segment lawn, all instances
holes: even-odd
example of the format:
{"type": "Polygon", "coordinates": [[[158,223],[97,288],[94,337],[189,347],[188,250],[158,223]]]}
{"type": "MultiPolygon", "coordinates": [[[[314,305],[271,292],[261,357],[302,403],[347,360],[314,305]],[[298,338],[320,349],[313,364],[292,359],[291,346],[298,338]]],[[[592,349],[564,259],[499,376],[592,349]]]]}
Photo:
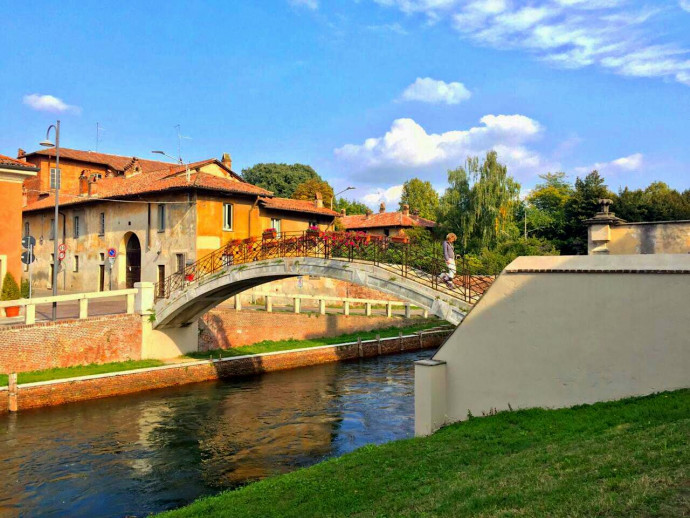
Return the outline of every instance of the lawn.
{"type": "Polygon", "coordinates": [[[163,515],[168,518],[212,516],[239,517],[396,516],[563,516],[578,517],[601,516],[687,516],[690,510],[690,389],[652,396],[558,410],[533,410],[506,412],[449,426],[430,436],[365,447],[336,459],[194,502],[189,506],[163,515]]]}
{"type": "MultiPolygon", "coordinates": [[[[81,366],[58,368],[18,373],[18,383],[20,384],[76,377],[115,372],[159,366],[164,365],[164,362],[157,360],[132,360],[128,361],[108,363],[104,364],[92,364],[81,366]]],[[[0,375],[0,386],[6,386],[8,383],[8,375],[0,375]]]]}
{"type": "Polygon", "coordinates": [[[197,359],[208,359],[211,355],[215,358],[221,357],[229,357],[281,351],[351,342],[355,341],[359,338],[366,340],[375,339],[377,334],[383,338],[397,336],[401,332],[408,334],[444,325],[447,322],[435,320],[427,321],[411,326],[401,328],[393,327],[370,331],[365,331],[341,335],[334,337],[303,340],[264,341],[251,345],[238,347],[230,349],[218,349],[210,351],[188,353],[186,357],[197,359]]]}

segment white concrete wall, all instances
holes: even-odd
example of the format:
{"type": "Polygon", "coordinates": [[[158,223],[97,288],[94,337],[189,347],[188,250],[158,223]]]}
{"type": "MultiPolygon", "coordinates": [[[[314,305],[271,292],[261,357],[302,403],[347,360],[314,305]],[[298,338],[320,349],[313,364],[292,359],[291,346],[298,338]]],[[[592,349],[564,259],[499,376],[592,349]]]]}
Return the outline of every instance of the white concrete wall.
{"type": "Polygon", "coordinates": [[[446,392],[431,398],[447,400],[446,422],[464,420],[470,411],[475,417],[496,409],[540,407],[563,407],[681,388],[690,386],[690,255],[522,257],[511,263],[433,358],[445,362],[446,392]]]}

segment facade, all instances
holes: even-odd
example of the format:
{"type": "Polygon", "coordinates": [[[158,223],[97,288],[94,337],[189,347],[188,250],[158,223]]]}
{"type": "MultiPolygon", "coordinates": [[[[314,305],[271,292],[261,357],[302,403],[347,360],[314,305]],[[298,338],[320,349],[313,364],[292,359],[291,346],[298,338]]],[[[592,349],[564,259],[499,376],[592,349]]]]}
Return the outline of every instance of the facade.
{"type": "Polygon", "coordinates": [[[386,212],[385,203],[381,203],[378,214],[369,213],[362,215],[356,215],[348,216],[342,212],[339,222],[343,229],[349,231],[364,232],[375,235],[383,235],[393,237],[404,235],[406,229],[421,227],[429,229],[435,227],[436,223],[430,220],[421,217],[411,212],[409,206],[405,205],[402,211],[392,212],[386,212]]]}
{"type": "MultiPolygon", "coordinates": [[[[65,258],[59,264],[58,288],[62,291],[100,291],[130,287],[137,281],[158,282],[232,240],[261,236],[264,230],[278,227],[283,231],[306,230],[310,225],[325,229],[334,222],[337,213],[323,207],[319,201],[286,200],[274,197],[272,193],[244,181],[232,171],[230,157],[226,154],[222,160],[211,159],[187,165],[182,165],[69,149],[60,149],[61,180],[58,240],[66,246],[65,258]],[[108,249],[114,249],[115,257],[112,262],[108,256],[108,249]]],[[[23,209],[23,232],[36,238],[36,262],[31,266],[36,289],[50,288],[52,271],[54,196],[50,190],[50,176],[54,163],[54,148],[23,155],[23,159],[39,168],[38,174],[24,183],[27,204],[23,209]]]]}
{"type": "Polygon", "coordinates": [[[601,208],[595,217],[587,221],[588,227],[588,255],[595,255],[609,254],[614,255],[637,254],[690,254],[690,221],[641,222],[629,223],[615,216],[609,209],[612,200],[600,200],[601,208]]]}
{"type": "Polygon", "coordinates": [[[0,155],[0,221],[2,221],[2,232],[0,232],[0,285],[4,279],[6,273],[11,272],[18,284],[21,278],[21,256],[22,218],[21,213],[23,202],[22,183],[36,176],[39,169],[31,164],[0,155]]]}

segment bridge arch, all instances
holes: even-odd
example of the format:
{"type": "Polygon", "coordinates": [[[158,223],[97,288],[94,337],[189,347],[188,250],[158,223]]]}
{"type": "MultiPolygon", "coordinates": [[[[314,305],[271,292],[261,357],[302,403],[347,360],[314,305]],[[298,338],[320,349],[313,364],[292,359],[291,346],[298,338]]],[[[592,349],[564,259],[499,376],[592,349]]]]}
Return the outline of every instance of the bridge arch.
{"type": "Polygon", "coordinates": [[[185,327],[194,323],[200,316],[230,297],[258,285],[285,278],[306,275],[316,275],[353,283],[375,289],[416,305],[453,324],[458,325],[470,307],[468,303],[411,279],[399,276],[387,269],[369,262],[361,262],[313,257],[286,257],[228,266],[214,275],[202,279],[198,282],[190,281],[186,286],[155,303],[155,329],[165,329],[185,327]]]}

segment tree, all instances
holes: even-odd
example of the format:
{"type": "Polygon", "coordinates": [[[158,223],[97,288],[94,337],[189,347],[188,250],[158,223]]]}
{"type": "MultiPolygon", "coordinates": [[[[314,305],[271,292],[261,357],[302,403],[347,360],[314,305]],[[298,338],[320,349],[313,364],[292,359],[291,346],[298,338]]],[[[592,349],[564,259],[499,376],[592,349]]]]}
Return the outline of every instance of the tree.
{"type": "Polygon", "coordinates": [[[315,178],[312,178],[298,185],[295,189],[291,197],[294,199],[307,200],[314,200],[316,192],[320,193],[323,199],[323,203],[325,207],[330,207],[331,201],[334,195],[333,189],[327,181],[315,178]]]}
{"type": "Polygon", "coordinates": [[[423,181],[418,178],[413,178],[404,182],[403,189],[399,206],[401,210],[406,203],[410,209],[419,210],[419,215],[424,218],[435,220],[437,211],[439,206],[439,198],[438,194],[429,181],[423,181]]]}
{"type": "Polygon", "coordinates": [[[526,238],[521,237],[513,240],[507,240],[498,244],[494,249],[485,248],[479,257],[481,264],[481,272],[488,274],[498,274],[509,264],[515,259],[520,256],[524,256],[537,255],[541,256],[548,255],[559,255],[559,253],[552,243],[544,239],[533,237],[526,238]]]}
{"type": "Polygon", "coordinates": [[[671,188],[663,182],[652,182],[644,191],[639,189],[633,190],[626,188],[620,191],[614,201],[614,210],[617,216],[631,222],[648,221],[664,221],[690,219],[690,199],[676,190],[671,188]]]}
{"type": "Polygon", "coordinates": [[[365,214],[369,208],[364,204],[354,200],[348,200],[344,198],[337,198],[334,205],[334,210],[340,212],[345,209],[347,215],[365,214]]]}
{"type": "Polygon", "coordinates": [[[297,163],[291,165],[283,163],[260,163],[242,170],[242,176],[245,181],[273,192],[276,196],[290,198],[292,197],[298,185],[312,179],[321,180],[320,176],[316,172],[311,166],[297,163]]]}
{"type": "Polygon", "coordinates": [[[561,251],[570,254],[587,254],[587,227],[584,221],[593,217],[599,211],[599,204],[597,200],[603,198],[610,198],[614,196],[608,189],[598,171],[594,170],[583,179],[577,178],[575,182],[575,188],[573,194],[568,200],[565,207],[565,233],[566,237],[561,251]]]}
{"type": "MultiPolygon", "coordinates": [[[[566,221],[565,209],[568,202],[573,193],[573,187],[567,182],[565,172],[549,173],[538,176],[544,181],[536,185],[526,200],[527,232],[536,237],[541,237],[554,243],[560,249],[566,237],[565,233],[566,221]]],[[[520,219],[525,218],[524,213],[520,219]]]]}
{"type": "Polygon", "coordinates": [[[4,278],[0,294],[0,300],[5,301],[9,301],[18,300],[20,297],[20,289],[13,275],[9,272],[7,272],[4,278]]]}

